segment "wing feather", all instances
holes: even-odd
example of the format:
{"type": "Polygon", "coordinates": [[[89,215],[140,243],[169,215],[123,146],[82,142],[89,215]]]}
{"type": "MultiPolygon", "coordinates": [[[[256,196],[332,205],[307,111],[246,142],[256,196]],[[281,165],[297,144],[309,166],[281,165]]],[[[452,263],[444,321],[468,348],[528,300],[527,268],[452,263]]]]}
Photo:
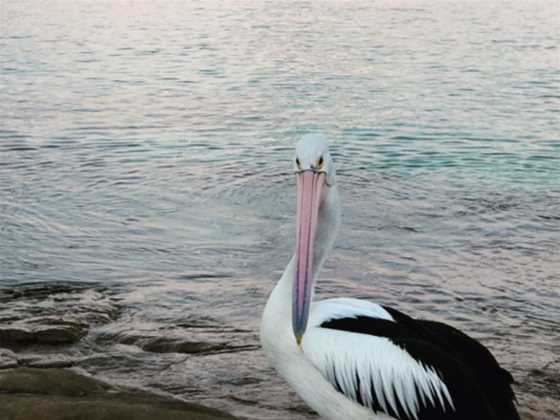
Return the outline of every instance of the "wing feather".
{"type": "Polygon", "coordinates": [[[453,410],[454,404],[446,385],[435,371],[414,360],[408,353],[385,337],[371,336],[312,326],[306,333],[302,343],[303,352],[311,362],[336,389],[351,399],[377,412],[382,412],[400,419],[419,420],[420,407],[425,405],[427,401],[444,412],[453,410]]]}
{"type": "Polygon", "coordinates": [[[514,420],[519,418],[512,400],[514,396],[510,386],[511,375],[500,367],[488,350],[479,343],[457,330],[444,324],[413,319],[397,311],[365,301],[350,299],[333,299],[320,302],[313,307],[309,326],[302,343],[303,352],[310,361],[337,390],[359,404],[377,413],[381,412],[400,420],[501,420],[506,418],[514,420]],[[489,383],[499,389],[491,391],[488,384],[481,383],[486,374],[490,379],[489,383]]]}

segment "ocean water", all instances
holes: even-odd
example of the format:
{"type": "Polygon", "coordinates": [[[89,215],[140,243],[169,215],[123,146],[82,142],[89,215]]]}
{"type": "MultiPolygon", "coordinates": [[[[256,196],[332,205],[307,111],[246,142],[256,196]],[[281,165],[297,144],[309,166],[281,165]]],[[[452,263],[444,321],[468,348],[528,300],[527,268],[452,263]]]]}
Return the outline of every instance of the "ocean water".
{"type": "Polygon", "coordinates": [[[342,199],[342,224],[339,237],[318,283],[319,297],[354,296],[392,305],[413,315],[445,321],[481,340],[516,377],[521,406],[541,420],[560,412],[560,95],[560,2],[547,0],[523,1],[246,1],[29,1],[0,1],[0,285],[8,287],[29,282],[79,282],[101,285],[121,303],[121,317],[96,329],[73,351],[90,357],[80,368],[114,382],[146,387],[221,408],[248,419],[309,419],[314,417],[267,364],[258,346],[258,324],[266,298],[290,257],[293,244],[295,188],[290,164],[294,142],[304,133],[320,131],[330,137],[342,199]],[[196,354],[145,352],[122,336],[169,337],[193,341],[234,343],[237,350],[196,354]]]}

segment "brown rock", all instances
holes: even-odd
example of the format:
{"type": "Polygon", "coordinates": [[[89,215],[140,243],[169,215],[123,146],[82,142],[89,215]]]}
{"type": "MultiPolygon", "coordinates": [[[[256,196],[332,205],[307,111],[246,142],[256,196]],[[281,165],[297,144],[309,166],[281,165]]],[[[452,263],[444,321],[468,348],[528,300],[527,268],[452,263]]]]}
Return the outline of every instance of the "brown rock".
{"type": "Polygon", "coordinates": [[[0,407],[2,407],[2,420],[115,420],[221,420],[234,419],[234,417],[220,411],[202,406],[156,395],[147,392],[122,388],[109,385],[90,377],[83,376],[69,370],[61,369],[42,369],[21,368],[0,371],[0,407]]]}
{"type": "Polygon", "coordinates": [[[82,325],[74,323],[57,325],[26,325],[25,327],[15,326],[8,326],[0,327],[0,343],[8,347],[17,346],[21,346],[31,344],[71,344],[76,342],[86,335],[88,330],[87,325],[82,325]]]}

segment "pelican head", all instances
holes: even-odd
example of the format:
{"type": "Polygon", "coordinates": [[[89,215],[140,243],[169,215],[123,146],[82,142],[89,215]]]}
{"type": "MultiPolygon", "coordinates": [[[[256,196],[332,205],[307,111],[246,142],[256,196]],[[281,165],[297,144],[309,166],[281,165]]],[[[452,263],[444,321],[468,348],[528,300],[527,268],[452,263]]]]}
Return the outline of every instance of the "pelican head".
{"type": "Polygon", "coordinates": [[[325,181],[328,186],[333,186],[335,182],[335,169],[329,151],[329,147],[327,139],[323,134],[308,134],[303,136],[296,146],[296,152],[294,160],[294,170],[297,175],[307,171],[311,171],[325,174],[325,181]]]}
{"type": "Polygon", "coordinates": [[[314,244],[316,238],[320,210],[326,201],[330,190],[335,184],[335,173],[326,138],[319,134],[310,134],[305,136],[297,143],[294,161],[294,170],[296,175],[297,193],[295,272],[293,287],[292,306],[292,325],[297,344],[299,345],[306,329],[313,292],[314,244]]]}

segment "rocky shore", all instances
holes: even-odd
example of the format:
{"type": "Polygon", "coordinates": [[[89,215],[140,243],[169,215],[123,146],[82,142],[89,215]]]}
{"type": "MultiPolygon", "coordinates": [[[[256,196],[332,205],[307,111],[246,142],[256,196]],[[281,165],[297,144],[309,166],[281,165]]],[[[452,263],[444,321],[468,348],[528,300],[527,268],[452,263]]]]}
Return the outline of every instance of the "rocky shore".
{"type": "Polygon", "coordinates": [[[67,369],[51,368],[47,369],[29,368],[14,368],[0,371],[0,405],[2,409],[2,418],[6,420],[34,420],[38,419],[53,420],[155,420],[219,420],[234,419],[234,417],[220,411],[199,405],[157,395],[145,391],[129,389],[110,385],[67,369]]]}
{"type": "MultiPolygon", "coordinates": [[[[0,404],[3,420],[155,420],[221,420],[236,418],[222,411],[137,389],[109,384],[93,377],[79,367],[93,356],[78,345],[94,329],[109,323],[119,316],[120,310],[118,300],[93,285],[81,283],[51,283],[47,284],[29,284],[0,289],[0,404]]],[[[155,352],[175,351],[194,352],[222,350],[225,346],[208,343],[181,343],[171,340],[167,347],[163,339],[145,342],[146,347],[152,347],[155,352]]]]}
{"type": "MultiPolygon", "coordinates": [[[[214,322],[204,314],[187,313],[183,316],[156,323],[141,317],[145,310],[134,313],[134,303],[126,302],[125,294],[116,287],[109,288],[87,283],[52,282],[22,284],[0,289],[0,403],[2,420],[203,420],[234,419],[231,415],[205,406],[212,406],[244,416],[247,409],[263,401],[271,401],[279,395],[288,395],[290,391],[282,382],[278,394],[257,395],[257,391],[265,390],[254,373],[255,366],[265,366],[265,360],[255,360],[258,337],[253,336],[254,332],[214,322]],[[233,363],[243,367],[242,374],[229,371],[233,363]]],[[[536,369],[514,371],[520,415],[523,420],[557,420],[560,412],[560,359],[555,359],[536,369]]],[[[299,418],[314,419],[315,415],[306,411],[297,411],[299,418]]],[[[295,397],[287,406],[308,409],[295,397]]],[[[265,377],[274,377],[274,372],[268,370],[265,377]]],[[[247,417],[260,418],[251,412],[247,417]]]]}

